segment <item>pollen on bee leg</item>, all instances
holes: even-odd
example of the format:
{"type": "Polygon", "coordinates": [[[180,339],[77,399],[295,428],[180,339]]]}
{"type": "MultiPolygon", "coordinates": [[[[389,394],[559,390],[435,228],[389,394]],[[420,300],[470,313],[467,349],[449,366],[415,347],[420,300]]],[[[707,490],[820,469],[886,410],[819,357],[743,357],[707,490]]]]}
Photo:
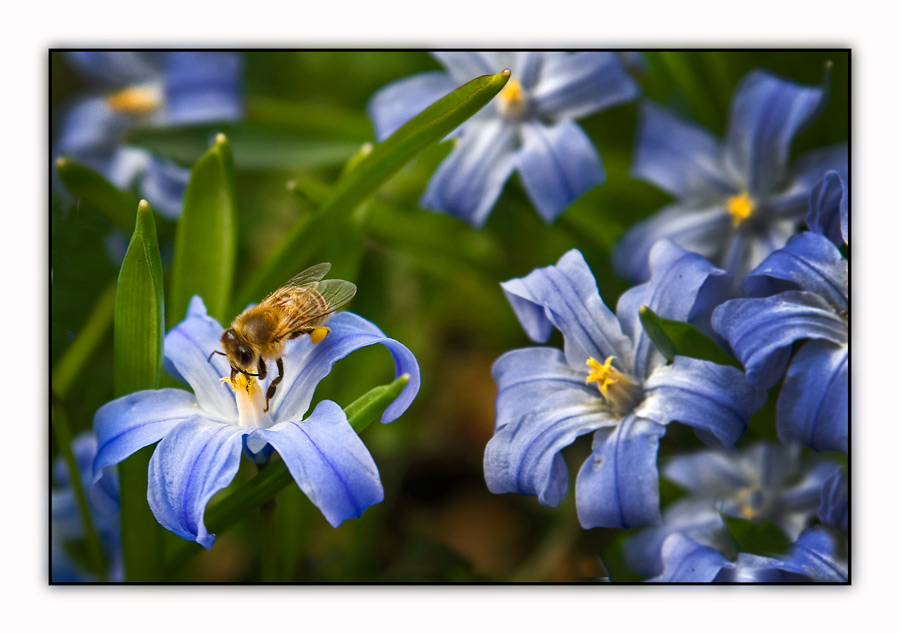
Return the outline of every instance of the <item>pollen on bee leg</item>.
{"type": "Polygon", "coordinates": [[[312,343],[316,344],[320,343],[331,330],[330,328],[322,326],[315,329],[309,333],[312,343]]]}

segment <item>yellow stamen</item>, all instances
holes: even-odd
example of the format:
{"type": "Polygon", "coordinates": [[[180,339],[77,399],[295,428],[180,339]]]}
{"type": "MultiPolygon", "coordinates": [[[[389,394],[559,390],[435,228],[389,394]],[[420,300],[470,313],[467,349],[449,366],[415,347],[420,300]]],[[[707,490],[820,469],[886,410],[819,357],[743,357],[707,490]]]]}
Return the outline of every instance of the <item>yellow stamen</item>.
{"type": "Polygon", "coordinates": [[[266,402],[259,384],[255,377],[248,377],[239,372],[235,376],[233,381],[230,377],[224,377],[219,380],[229,384],[235,392],[236,403],[238,411],[238,424],[243,427],[257,427],[268,428],[273,424],[269,414],[265,412],[266,402]]]}
{"type": "Polygon", "coordinates": [[[586,384],[592,382],[596,382],[601,393],[608,401],[609,397],[608,390],[610,385],[617,383],[621,375],[615,368],[611,367],[611,363],[615,356],[609,356],[602,364],[592,357],[588,358],[587,363],[591,370],[586,380],[586,384]]]}
{"type": "Polygon", "coordinates": [[[737,227],[750,217],[755,209],[755,202],[750,198],[749,193],[745,191],[738,195],[729,197],[726,203],[726,209],[732,217],[733,227],[737,227]]]}
{"type": "Polygon", "coordinates": [[[140,85],[130,87],[109,95],[106,99],[107,103],[113,110],[127,114],[139,115],[151,112],[160,106],[162,102],[160,91],[153,86],[140,85]]]}
{"type": "Polygon", "coordinates": [[[498,102],[498,108],[501,114],[512,117],[517,117],[524,109],[526,95],[519,81],[511,79],[497,96],[498,102]]]}
{"type": "Polygon", "coordinates": [[[331,330],[330,328],[324,326],[314,329],[310,334],[310,338],[312,343],[316,344],[320,343],[331,330]]]}

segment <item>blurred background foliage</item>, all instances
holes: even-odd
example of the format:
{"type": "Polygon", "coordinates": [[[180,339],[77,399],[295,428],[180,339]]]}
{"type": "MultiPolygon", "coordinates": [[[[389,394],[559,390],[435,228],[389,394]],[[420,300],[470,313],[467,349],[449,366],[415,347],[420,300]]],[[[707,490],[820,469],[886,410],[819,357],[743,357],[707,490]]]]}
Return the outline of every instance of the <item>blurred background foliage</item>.
{"type": "MultiPolygon", "coordinates": [[[[600,152],[608,180],[575,202],[551,227],[543,224],[514,175],[480,231],[450,216],[418,208],[418,199],[450,144],[429,147],[377,192],[328,243],[317,260],[334,263],[330,276],[354,281],[360,290],[348,309],[365,317],[412,350],[421,365],[422,388],[411,408],[391,425],[371,425],[362,435],[381,472],[386,499],[334,530],[296,487],[288,487],[275,499],[278,545],[277,580],[297,582],[417,582],[638,580],[621,559],[620,546],[628,531],[579,527],[572,488],[560,509],[549,509],[522,495],[491,495],[484,484],[481,458],[493,430],[495,389],[490,366],[504,351],[532,345],[518,324],[498,283],[555,262],[567,249],[580,248],[596,276],[602,298],[611,308],[628,285],[611,270],[610,250],[627,227],[668,203],[669,195],[630,176],[638,100],[579,120],[600,152]]],[[[245,118],[235,123],[133,131],[128,141],[189,168],[207,149],[215,132],[227,134],[236,170],[238,239],[235,288],[239,290],[297,222],[312,212],[336,180],[347,161],[375,136],[364,109],[373,92],[394,80],[441,66],[424,51],[256,51],[244,53],[245,118]]],[[[90,428],[95,409],[112,398],[112,294],[139,195],[124,215],[130,226],[84,201],[74,199],[51,173],[51,362],[54,396],[64,407],[74,434],[90,428]],[[84,352],[71,353],[78,339],[84,352]]],[[[722,138],[733,91],[746,71],[760,66],[800,83],[821,85],[827,62],[832,64],[830,98],[822,115],[794,141],[792,156],[849,138],[849,52],[767,51],[644,52],[642,67],[632,69],[645,97],[663,103],[722,138]]],[[[221,535],[209,553],[197,545],[192,557],[171,574],[171,581],[238,582],[259,580],[259,518],[251,517],[221,535]]],[[[394,369],[388,352],[379,346],[358,351],[337,364],[315,395],[346,405],[371,387],[390,381],[394,369]]],[[[87,87],[59,52],[51,52],[51,138],[55,138],[62,107],[87,87]]],[[[661,444],[659,458],[701,446],[691,432],[676,423],[661,444]]],[[[774,393],[742,440],[774,438],[774,393]]],[[[175,223],[155,215],[165,277],[172,263],[175,223]]],[[[566,449],[572,479],[589,450],[590,435],[566,449]]],[[[676,486],[662,480],[663,506],[683,493],[676,486]]],[[[236,483],[256,471],[245,460],[236,483]]],[[[557,332],[548,344],[562,346],[557,332]]],[[[172,549],[183,542],[172,535],[172,549]]]]}

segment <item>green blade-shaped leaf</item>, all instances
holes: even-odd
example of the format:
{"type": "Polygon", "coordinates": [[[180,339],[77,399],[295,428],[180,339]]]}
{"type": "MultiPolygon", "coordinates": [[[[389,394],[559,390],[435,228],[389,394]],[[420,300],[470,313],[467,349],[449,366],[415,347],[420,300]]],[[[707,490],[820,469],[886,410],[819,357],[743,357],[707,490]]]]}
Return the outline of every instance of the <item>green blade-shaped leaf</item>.
{"type": "Polygon", "coordinates": [[[183,319],[191,297],[196,294],[201,296],[210,315],[223,323],[229,320],[228,309],[234,270],[236,246],[235,194],[234,173],[230,148],[226,137],[220,133],[210,148],[194,165],[185,194],[182,214],[177,225],[174,256],[170,284],[168,322],[170,326],[183,319]]]}
{"type": "Polygon", "coordinates": [[[56,162],[56,168],[61,180],[74,196],[107,218],[112,224],[126,233],[130,233],[134,226],[133,210],[138,206],[139,201],[136,196],[118,189],[96,171],[67,157],[60,157],[56,162]]]}
{"type": "Polygon", "coordinates": [[[489,102],[506,84],[510,75],[508,69],[496,74],[478,77],[437,101],[407,123],[386,140],[374,147],[370,153],[340,179],[320,210],[299,222],[272,255],[242,289],[232,309],[238,309],[253,301],[257,301],[311,262],[316,253],[340,227],[353,210],[398,171],[419,152],[442,139],[489,102]]]}
{"type": "MultiPolygon", "coordinates": [[[[256,476],[238,486],[224,498],[212,505],[205,515],[205,522],[210,533],[217,534],[232,526],[239,520],[273,498],[280,490],[293,483],[293,479],[285,463],[279,460],[270,464],[256,476]]],[[[352,428],[358,433],[374,422],[385,408],[396,399],[409,382],[409,375],[403,374],[391,383],[373,388],[345,408],[345,413],[352,428]]],[[[194,548],[191,543],[179,548],[177,555],[172,561],[173,565],[177,565],[192,554],[199,552],[201,548],[194,548]]]]}
{"type": "MultiPolygon", "coordinates": [[[[164,326],[163,278],[153,214],[149,204],[142,200],[138,207],[136,226],[124,258],[116,289],[114,323],[114,394],[120,396],[144,389],[156,389],[159,385],[162,371],[164,326]]],[[[147,471],[152,446],[132,455],[119,465],[122,533],[126,581],[149,581],[162,579],[162,541],[164,531],[156,522],[147,504],[147,471]]]]}
{"type": "Polygon", "coordinates": [[[710,361],[722,365],[729,365],[740,368],[740,364],[720,347],[716,342],[694,326],[689,323],[666,319],[659,316],[647,306],[642,306],[639,310],[639,316],[645,331],[659,351],[671,362],[676,354],[710,361]]]}
{"type": "Polygon", "coordinates": [[[148,128],[136,131],[129,136],[129,142],[182,165],[191,165],[207,152],[209,138],[218,132],[225,133],[234,154],[235,168],[242,170],[288,170],[301,171],[342,165],[358,148],[366,136],[355,140],[311,135],[303,131],[249,123],[234,124],[213,124],[173,128],[148,128]]]}

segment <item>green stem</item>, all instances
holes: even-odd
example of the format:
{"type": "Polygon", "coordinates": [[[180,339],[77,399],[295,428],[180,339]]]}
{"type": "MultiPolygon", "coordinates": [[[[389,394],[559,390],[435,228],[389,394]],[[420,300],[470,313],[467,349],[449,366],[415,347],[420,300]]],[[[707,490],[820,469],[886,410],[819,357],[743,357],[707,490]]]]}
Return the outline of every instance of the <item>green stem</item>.
{"type": "Polygon", "coordinates": [[[74,494],[84,528],[88,553],[93,569],[98,573],[100,581],[107,581],[107,564],[105,554],[94,526],[80,472],[72,448],[72,437],[67,418],[61,404],[53,397],[51,422],[53,434],[67,468],[70,484],[74,494]]]}

